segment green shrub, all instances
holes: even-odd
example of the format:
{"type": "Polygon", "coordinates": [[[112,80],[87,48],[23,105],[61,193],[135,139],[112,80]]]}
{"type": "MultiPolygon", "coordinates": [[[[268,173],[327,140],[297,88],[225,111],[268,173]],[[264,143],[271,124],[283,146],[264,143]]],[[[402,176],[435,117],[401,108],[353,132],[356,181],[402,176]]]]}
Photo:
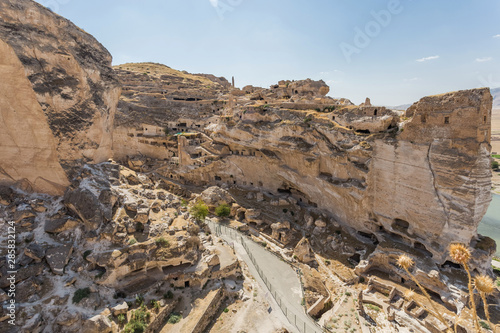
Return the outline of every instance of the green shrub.
{"type": "Polygon", "coordinates": [[[144,302],[144,296],[141,294],[137,294],[135,300],[137,305],[142,306],[144,302]]]}
{"type": "Polygon", "coordinates": [[[148,312],[144,306],[140,306],[142,307],[132,313],[131,319],[124,328],[123,333],[143,333],[146,329],[148,325],[147,325],[150,319],[151,314],[148,312]]]}
{"type": "Polygon", "coordinates": [[[500,155],[494,154],[496,155],[491,155],[493,158],[500,159],[500,155]]]}
{"type": "Polygon", "coordinates": [[[497,161],[493,161],[491,164],[492,169],[496,170],[499,169],[499,162],[497,161]]]}
{"type": "Polygon", "coordinates": [[[121,315],[118,315],[117,319],[120,324],[123,324],[126,320],[126,318],[124,314],[119,314],[121,315]]]}
{"type": "Polygon", "coordinates": [[[87,298],[90,296],[90,292],[91,293],[89,288],[82,288],[84,289],[79,289],[75,292],[73,297],[72,300],[74,304],[78,304],[82,299],[87,298]]]}
{"type": "Polygon", "coordinates": [[[231,209],[228,204],[220,204],[215,210],[215,212],[216,216],[221,217],[227,217],[230,215],[231,209]]]}
{"type": "Polygon", "coordinates": [[[166,299],[173,299],[174,297],[173,293],[171,293],[173,292],[169,290],[169,291],[162,296],[166,299]]]}
{"type": "Polygon", "coordinates": [[[163,237],[160,237],[155,240],[156,245],[158,246],[165,247],[169,247],[170,245],[169,241],[163,237]]]}
{"type": "Polygon", "coordinates": [[[490,328],[487,322],[480,320],[482,321],[479,321],[480,326],[485,329],[488,330],[490,330],[490,328]]]}
{"type": "Polygon", "coordinates": [[[133,245],[137,243],[137,240],[135,238],[131,238],[128,243],[130,244],[128,245],[133,245]]]}
{"type": "Polygon", "coordinates": [[[367,304],[366,307],[371,310],[378,312],[380,311],[380,308],[378,306],[371,304],[367,304]]]}
{"type": "Polygon", "coordinates": [[[228,313],[229,311],[228,307],[227,309],[226,307],[223,311],[224,313],[228,313]]]}
{"type": "Polygon", "coordinates": [[[187,207],[188,203],[185,199],[181,199],[181,206],[183,207],[187,207]]]}
{"type": "Polygon", "coordinates": [[[151,300],[151,305],[155,310],[159,310],[161,306],[160,307],[160,302],[156,300],[151,300]]]}
{"type": "Polygon", "coordinates": [[[180,322],[180,321],[182,318],[182,316],[176,313],[172,313],[169,317],[168,319],[168,323],[172,324],[176,324],[176,323],[180,322]]]}
{"type": "Polygon", "coordinates": [[[204,202],[200,200],[191,208],[190,212],[192,216],[196,219],[200,221],[204,221],[207,216],[209,212],[208,207],[204,202]]]}

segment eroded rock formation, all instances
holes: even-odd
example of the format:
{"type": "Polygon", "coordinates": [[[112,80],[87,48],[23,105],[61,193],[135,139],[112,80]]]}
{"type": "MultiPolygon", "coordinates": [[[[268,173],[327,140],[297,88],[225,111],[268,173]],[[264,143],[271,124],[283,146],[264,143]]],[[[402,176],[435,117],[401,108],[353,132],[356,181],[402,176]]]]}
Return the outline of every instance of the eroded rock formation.
{"type": "MultiPolygon", "coordinates": [[[[44,7],[30,0],[1,0],[0,5],[0,39],[2,43],[2,59],[12,58],[12,51],[25,70],[13,72],[11,79],[19,81],[26,80],[31,83],[31,93],[25,86],[22,94],[9,94],[8,105],[2,106],[2,113],[8,112],[12,120],[14,110],[23,108],[23,104],[30,103],[31,107],[22,114],[26,127],[31,123],[38,123],[40,128],[49,127],[51,132],[31,137],[29,129],[25,128],[25,140],[31,140],[28,146],[15,139],[14,132],[24,133],[17,127],[11,127],[1,133],[8,136],[1,146],[8,142],[16,142],[13,146],[19,150],[19,155],[26,156],[26,164],[14,172],[5,164],[6,159],[2,159],[0,166],[3,170],[3,179],[14,181],[26,179],[34,191],[51,192],[58,192],[68,184],[66,177],[60,170],[60,166],[54,167],[54,177],[49,177],[39,170],[45,164],[60,164],[68,172],[74,166],[89,162],[98,163],[111,158],[113,121],[120,92],[120,88],[111,68],[111,57],[107,50],[91,36],[67,20],[53,13],[44,7]],[[56,148],[31,158],[29,152],[20,153],[27,146],[52,147],[56,148]],[[39,105],[34,105],[35,99],[39,105]],[[46,138],[51,133],[52,138],[46,138]]],[[[21,127],[23,122],[18,117],[21,127]]],[[[10,81],[3,81],[10,85],[10,81]]]]}
{"type": "MultiPolygon", "coordinates": [[[[369,105],[355,106],[348,102],[323,97],[322,84],[283,81],[269,89],[243,87],[243,94],[212,95],[212,105],[219,104],[222,108],[206,114],[206,118],[192,118],[181,128],[168,127],[156,134],[135,133],[129,128],[127,141],[138,140],[154,147],[156,153],[148,155],[149,148],[140,152],[147,156],[167,159],[169,163],[156,163],[152,160],[143,166],[144,170],[155,169],[168,178],[183,184],[235,186],[289,196],[301,204],[321,210],[333,220],[352,230],[378,240],[380,249],[397,242],[414,249],[423,256],[430,256],[439,266],[447,261],[447,246],[454,241],[469,244],[480,258],[491,257],[493,249],[483,247],[489,241],[477,236],[477,227],[490,202],[491,175],[489,167],[491,104],[489,89],[462,91],[424,98],[412,106],[406,114],[381,107],[369,105]],[[288,96],[288,87],[304,87],[296,96],[288,96]],[[180,131],[185,133],[176,137],[170,134],[180,131]]],[[[474,265],[483,270],[488,268],[488,261],[477,261],[474,265]]],[[[201,101],[188,101],[191,108],[196,108],[201,101]]],[[[121,72],[121,80],[135,74],[121,72]]],[[[140,95],[141,86],[136,86],[135,93],[140,95]]],[[[178,122],[185,116],[182,112],[177,116],[178,122]]],[[[202,102],[211,101],[208,94],[202,102]]]]}

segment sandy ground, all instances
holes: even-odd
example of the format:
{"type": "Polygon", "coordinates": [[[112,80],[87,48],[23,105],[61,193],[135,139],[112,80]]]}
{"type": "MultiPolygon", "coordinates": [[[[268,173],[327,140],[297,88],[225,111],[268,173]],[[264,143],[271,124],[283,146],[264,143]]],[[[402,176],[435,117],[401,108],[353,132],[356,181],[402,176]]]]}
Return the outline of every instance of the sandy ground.
{"type": "Polygon", "coordinates": [[[243,290],[244,294],[243,300],[238,300],[234,303],[228,306],[226,312],[222,311],[214,324],[208,331],[212,333],[266,333],[285,332],[283,328],[290,332],[294,332],[294,328],[290,326],[279,309],[271,308],[270,301],[270,296],[266,290],[262,289],[255,279],[250,273],[246,264],[242,261],[241,263],[244,276],[245,277],[243,290]]]}

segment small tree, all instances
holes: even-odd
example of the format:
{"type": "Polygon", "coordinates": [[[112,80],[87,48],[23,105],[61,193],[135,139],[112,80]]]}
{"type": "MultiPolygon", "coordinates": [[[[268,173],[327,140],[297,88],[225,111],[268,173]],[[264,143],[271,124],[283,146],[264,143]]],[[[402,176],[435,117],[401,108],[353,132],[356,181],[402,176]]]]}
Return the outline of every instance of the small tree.
{"type": "Polygon", "coordinates": [[[209,212],[208,206],[201,200],[200,199],[190,210],[191,215],[196,219],[200,221],[204,221],[207,216],[209,212]]]}
{"type": "Polygon", "coordinates": [[[499,169],[500,165],[499,167],[499,162],[497,161],[493,161],[491,164],[492,169],[495,170],[499,169]]]}
{"type": "Polygon", "coordinates": [[[215,212],[216,216],[221,217],[227,217],[230,215],[231,209],[228,204],[220,204],[215,210],[215,212]]]}

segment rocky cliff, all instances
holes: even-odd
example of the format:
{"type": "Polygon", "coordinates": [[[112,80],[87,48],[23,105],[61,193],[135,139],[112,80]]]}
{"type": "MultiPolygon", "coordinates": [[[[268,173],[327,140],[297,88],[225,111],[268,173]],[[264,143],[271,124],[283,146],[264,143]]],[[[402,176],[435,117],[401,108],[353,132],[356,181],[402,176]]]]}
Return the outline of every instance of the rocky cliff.
{"type": "MultiPolygon", "coordinates": [[[[379,248],[401,244],[416,249],[419,255],[431,258],[440,265],[447,261],[447,246],[453,242],[462,242],[475,248],[479,257],[491,256],[492,250],[488,240],[477,236],[477,227],[490,203],[491,175],[489,165],[492,97],[488,89],[476,89],[423,98],[404,113],[366,104],[355,106],[347,100],[335,100],[323,96],[327,90],[322,82],[316,83],[307,80],[295,82],[283,81],[269,89],[246,87],[241,90],[235,89],[217,98],[222,108],[213,110],[214,116],[204,119],[183,115],[187,120],[182,128],[186,133],[176,138],[162,132],[178,132],[178,124],[163,123],[157,134],[145,131],[148,122],[144,122],[142,132],[134,134],[129,127],[127,140],[137,140],[155,149],[154,155],[143,149],[140,154],[171,161],[144,167],[157,168],[166,176],[185,184],[205,186],[214,184],[239,187],[293,197],[301,204],[323,211],[335,222],[382,243],[379,248]]],[[[475,264],[482,269],[488,268],[487,260],[475,264]]],[[[201,106],[193,101],[190,105],[195,109],[201,106]]],[[[136,85],[135,94],[144,88],[136,85]]]]}
{"type": "MultiPolygon", "coordinates": [[[[4,71],[10,71],[11,80],[30,83],[31,89],[24,84],[24,94],[8,94],[8,100],[4,99],[1,109],[3,117],[11,120],[3,124],[7,129],[1,133],[5,137],[1,144],[6,154],[0,163],[1,179],[10,182],[26,179],[29,187],[36,191],[59,193],[67,184],[66,174],[75,166],[88,162],[101,162],[111,157],[113,120],[120,92],[119,84],[111,68],[111,57],[107,50],[91,36],[67,20],[53,13],[44,7],[30,0],[0,0],[0,39],[2,43],[2,59],[11,59],[8,65],[16,71],[4,67],[4,71]],[[24,156],[24,167],[8,165],[19,156],[24,156]],[[52,168],[54,174],[51,178],[39,170],[43,168],[52,168]]],[[[2,82],[10,83],[2,75],[2,82]]]]}

